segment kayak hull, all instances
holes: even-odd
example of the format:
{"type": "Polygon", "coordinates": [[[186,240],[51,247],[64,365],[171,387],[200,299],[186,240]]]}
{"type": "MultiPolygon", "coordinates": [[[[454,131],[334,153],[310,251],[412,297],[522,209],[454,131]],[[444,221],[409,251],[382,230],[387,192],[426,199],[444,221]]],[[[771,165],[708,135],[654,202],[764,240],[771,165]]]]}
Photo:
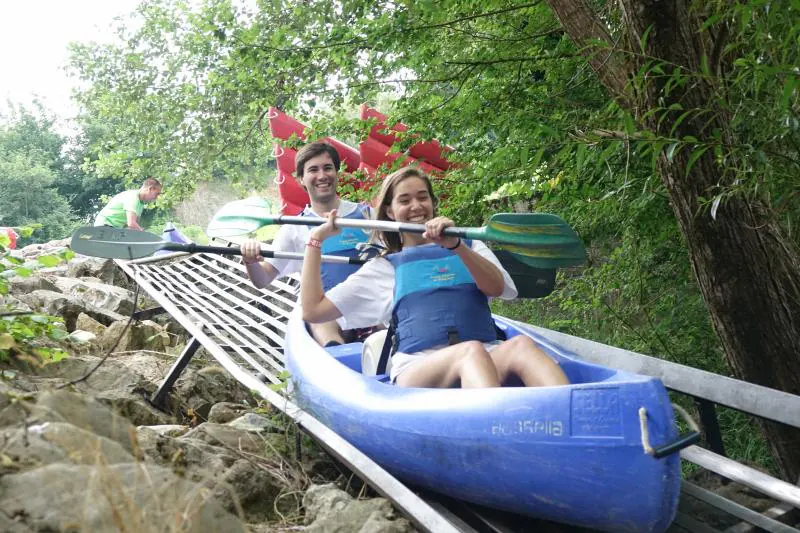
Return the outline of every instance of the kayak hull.
{"type": "Polygon", "coordinates": [[[360,372],[360,342],[323,350],[309,335],[297,311],[290,320],[285,347],[292,392],[296,402],[394,475],[407,482],[474,503],[537,517],[601,530],[619,532],[664,532],[675,517],[680,487],[680,463],[677,453],[658,460],[644,452],[639,411],[645,409],[649,442],[654,448],[676,440],[678,434],[667,392],[660,380],[593,365],[498,316],[495,321],[510,336],[522,334],[531,336],[563,367],[573,385],[537,388],[449,389],[402,388],[360,372]]]}

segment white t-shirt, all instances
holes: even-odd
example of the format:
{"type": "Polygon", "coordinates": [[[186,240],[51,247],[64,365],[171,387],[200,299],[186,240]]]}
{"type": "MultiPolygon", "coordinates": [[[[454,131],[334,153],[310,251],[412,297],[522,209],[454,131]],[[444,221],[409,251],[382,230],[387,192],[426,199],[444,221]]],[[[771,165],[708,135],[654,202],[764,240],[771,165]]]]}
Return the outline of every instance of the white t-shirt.
{"type": "MultiPolygon", "coordinates": [[[[343,315],[337,320],[342,329],[352,329],[369,327],[379,323],[389,323],[391,319],[395,281],[394,265],[385,258],[377,258],[370,261],[341,283],[327,292],[326,296],[343,315]]],[[[471,249],[498,266],[503,276],[504,284],[503,292],[498,298],[505,299],[514,299],[517,295],[517,290],[510,276],[490,249],[480,241],[472,241],[471,249]]],[[[436,246],[434,243],[423,246],[436,246]]]]}
{"type": "MultiPolygon", "coordinates": [[[[270,249],[278,251],[304,253],[312,227],[303,225],[282,225],[276,234],[270,249]]],[[[270,258],[265,260],[278,271],[278,278],[302,272],[302,260],[270,258]]],[[[351,214],[358,209],[364,209],[364,206],[341,198],[338,210],[338,216],[343,217],[351,214]]],[[[307,205],[303,213],[318,218],[322,218],[307,205]]],[[[372,210],[367,206],[370,216],[372,216],[372,210]]]]}

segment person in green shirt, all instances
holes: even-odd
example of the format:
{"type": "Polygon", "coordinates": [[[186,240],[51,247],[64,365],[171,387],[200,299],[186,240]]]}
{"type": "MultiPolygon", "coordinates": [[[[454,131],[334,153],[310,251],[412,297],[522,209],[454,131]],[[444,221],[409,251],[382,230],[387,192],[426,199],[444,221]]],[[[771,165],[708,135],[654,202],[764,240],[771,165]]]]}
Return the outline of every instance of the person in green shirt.
{"type": "Polygon", "coordinates": [[[144,203],[152,202],[158,197],[162,189],[162,184],[156,179],[151,177],[146,179],[139,190],[128,190],[115,195],[110,201],[100,212],[95,219],[94,226],[111,226],[119,228],[129,228],[139,230],[143,230],[138,221],[144,207],[144,203]]]}

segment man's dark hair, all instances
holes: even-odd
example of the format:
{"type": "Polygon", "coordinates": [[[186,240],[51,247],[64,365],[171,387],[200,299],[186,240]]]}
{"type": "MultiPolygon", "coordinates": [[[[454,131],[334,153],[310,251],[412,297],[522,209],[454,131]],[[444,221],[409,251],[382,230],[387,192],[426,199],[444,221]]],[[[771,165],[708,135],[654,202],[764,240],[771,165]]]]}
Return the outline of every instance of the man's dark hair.
{"type": "Polygon", "coordinates": [[[327,153],[331,158],[337,173],[340,168],[340,156],[334,147],[324,142],[315,142],[304,146],[299,150],[295,158],[296,170],[296,175],[301,178],[304,173],[304,166],[309,160],[323,154],[327,153]]]}
{"type": "Polygon", "coordinates": [[[153,188],[155,187],[162,188],[162,185],[156,178],[150,177],[146,179],[145,179],[142,185],[142,188],[153,188]]]}

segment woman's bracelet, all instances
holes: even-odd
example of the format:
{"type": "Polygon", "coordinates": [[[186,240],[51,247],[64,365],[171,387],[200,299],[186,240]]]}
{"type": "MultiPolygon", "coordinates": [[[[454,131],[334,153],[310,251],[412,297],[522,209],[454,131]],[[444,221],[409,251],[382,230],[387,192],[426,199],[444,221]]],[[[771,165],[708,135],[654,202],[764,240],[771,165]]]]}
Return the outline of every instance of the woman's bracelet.
{"type": "Polygon", "coordinates": [[[310,237],[306,245],[307,246],[313,247],[321,250],[322,245],[322,241],[319,240],[312,237],[310,237]]]}
{"type": "Polygon", "coordinates": [[[462,241],[460,237],[459,236],[457,243],[452,247],[444,247],[447,249],[451,251],[453,251],[455,250],[461,245],[462,241]]]}

